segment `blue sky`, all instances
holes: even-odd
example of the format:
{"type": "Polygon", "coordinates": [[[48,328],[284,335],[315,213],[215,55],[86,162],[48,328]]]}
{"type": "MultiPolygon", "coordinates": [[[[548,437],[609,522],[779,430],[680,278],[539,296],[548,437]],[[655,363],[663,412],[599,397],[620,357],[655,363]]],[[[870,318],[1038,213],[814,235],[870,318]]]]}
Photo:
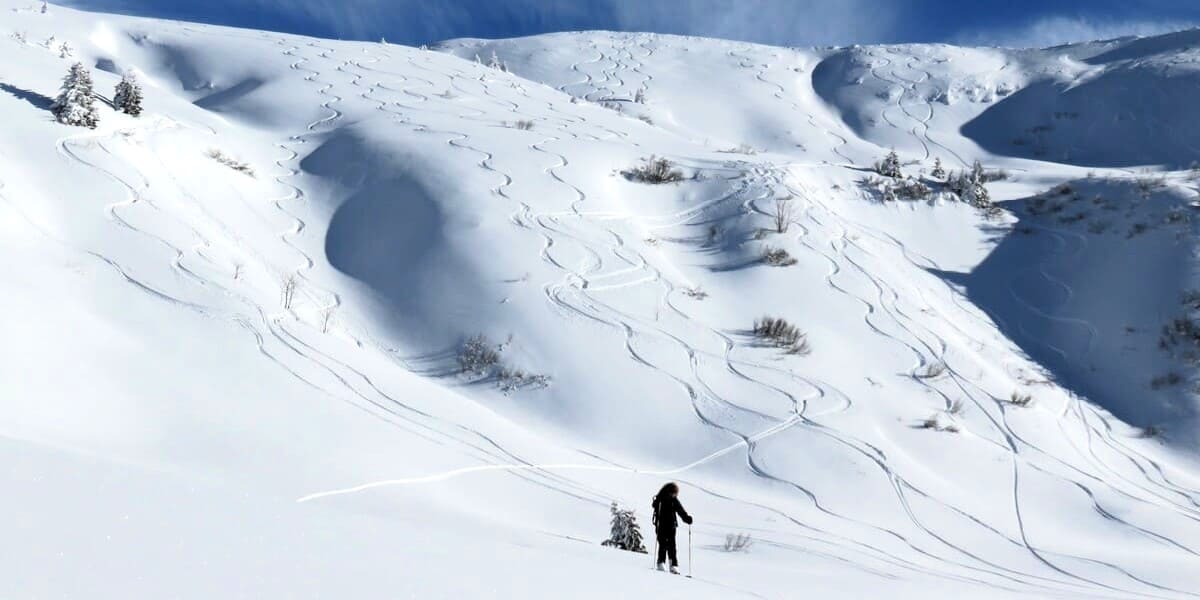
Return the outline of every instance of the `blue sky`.
{"type": "Polygon", "coordinates": [[[457,37],[510,37],[555,31],[589,29],[647,31],[719,37],[782,45],[809,46],[904,42],[940,42],[1020,46],[1038,46],[1132,34],[1151,34],[1200,25],[1200,0],[617,0],[57,0],[75,7],[300,33],[333,38],[376,40],[385,37],[390,41],[414,45],[457,37]]]}

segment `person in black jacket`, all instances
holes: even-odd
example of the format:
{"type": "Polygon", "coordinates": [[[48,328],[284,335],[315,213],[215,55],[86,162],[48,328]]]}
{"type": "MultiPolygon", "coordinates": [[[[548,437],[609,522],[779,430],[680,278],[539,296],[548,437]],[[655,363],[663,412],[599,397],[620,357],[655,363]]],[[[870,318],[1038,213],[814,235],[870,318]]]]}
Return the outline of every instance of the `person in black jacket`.
{"type": "Polygon", "coordinates": [[[679,489],[678,485],[672,481],[664,485],[652,501],[653,519],[658,546],[657,559],[657,567],[660,571],[664,570],[664,563],[669,556],[671,564],[670,571],[675,574],[679,574],[675,535],[678,524],[677,515],[687,524],[692,524],[693,519],[683,508],[678,499],[679,489]]]}

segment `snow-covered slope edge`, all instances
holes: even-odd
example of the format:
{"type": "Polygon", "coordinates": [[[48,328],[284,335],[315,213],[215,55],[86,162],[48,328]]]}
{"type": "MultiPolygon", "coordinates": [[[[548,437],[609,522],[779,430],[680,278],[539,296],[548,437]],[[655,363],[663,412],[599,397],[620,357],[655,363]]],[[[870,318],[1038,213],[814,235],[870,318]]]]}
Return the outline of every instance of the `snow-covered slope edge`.
{"type": "MultiPolygon", "coordinates": [[[[681,101],[639,121],[524,79],[441,53],[53,10],[45,16],[10,1],[2,7],[26,42],[6,38],[0,173],[4,263],[4,412],[6,513],[20,515],[5,545],[6,596],[309,596],[533,597],[573,590],[580,596],[790,597],[798,590],[837,597],[895,596],[1184,597],[1198,590],[1189,569],[1198,541],[1195,472],[1170,450],[1053,383],[972,301],[972,283],[953,279],[989,261],[993,223],[958,203],[876,205],[861,197],[857,170],[884,149],[856,135],[815,91],[781,89],[740,120],[681,101]],[[641,509],[664,478],[678,478],[693,514],[697,581],[684,582],[650,572],[647,557],[600,548],[610,500],[641,509]],[[136,121],[104,109],[98,131],[53,124],[45,107],[69,61],[36,45],[52,35],[70,42],[106,92],[128,68],[145,73],[148,111],[136,121]],[[503,394],[491,380],[472,384],[456,374],[456,348],[477,332],[503,343],[506,365],[550,380],[503,394]],[[812,354],[792,357],[758,344],[746,331],[764,313],[784,316],[807,330],[812,354]],[[617,174],[651,153],[668,156],[696,179],[662,187],[635,183],[617,174]],[[793,139],[757,154],[729,153],[740,130],[767,141],[785,103],[812,114],[795,122],[793,139]],[[796,209],[787,234],[766,234],[775,201],[792,196],[796,209]],[[750,553],[721,553],[723,536],[740,530],[756,538],[750,553]],[[775,269],[759,261],[766,244],[787,250],[798,263],[775,269]],[[212,149],[250,166],[253,177],[211,158],[212,149]],[[1014,390],[1035,397],[1028,408],[1009,403],[1014,390]],[[722,143],[703,143],[700,115],[722,143]],[[958,433],[918,428],[927,418],[958,433]]],[[[995,188],[1004,197],[1032,196],[1082,172],[1027,160],[1019,177],[995,188]]],[[[579,70],[612,35],[585,34],[555,44],[579,70]]],[[[1188,184],[1178,177],[1153,190],[1169,213],[1188,184]]],[[[602,67],[614,81],[641,70],[617,60],[602,67]]],[[[747,64],[768,64],[773,49],[745,47],[747,64]]],[[[667,57],[680,55],[673,38],[645,37],[667,57]]],[[[685,97],[687,81],[660,83],[663,96],[685,97]]],[[[693,51],[723,54],[723,42],[692,41],[693,51]]],[[[665,70],[688,71],[689,60],[663,57],[665,70]]]]}

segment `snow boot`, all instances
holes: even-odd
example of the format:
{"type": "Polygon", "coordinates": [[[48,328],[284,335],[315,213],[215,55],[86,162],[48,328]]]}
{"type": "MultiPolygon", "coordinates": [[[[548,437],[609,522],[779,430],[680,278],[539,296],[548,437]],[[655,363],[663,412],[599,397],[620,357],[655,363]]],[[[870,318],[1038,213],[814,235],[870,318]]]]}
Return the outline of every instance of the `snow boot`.
{"type": "Polygon", "coordinates": [[[677,575],[681,573],[680,572],[677,566],[673,565],[670,568],[670,572],[677,575]]]}
{"type": "Polygon", "coordinates": [[[657,570],[660,571],[664,571],[664,564],[662,563],[657,563],[657,570]]]}

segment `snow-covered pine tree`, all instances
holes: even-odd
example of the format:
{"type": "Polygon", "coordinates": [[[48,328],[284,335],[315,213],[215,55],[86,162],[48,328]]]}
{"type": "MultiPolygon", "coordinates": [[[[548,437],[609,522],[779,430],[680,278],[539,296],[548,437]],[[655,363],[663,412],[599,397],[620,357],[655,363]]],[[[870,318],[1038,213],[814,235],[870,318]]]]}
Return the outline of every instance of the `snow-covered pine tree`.
{"type": "Polygon", "coordinates": [[[614,500],[610,508],[612,516],[610,536],[602,545],[639,553],[647,553],[639,527],[633,510],[620,508],[614,500]]]}
{"type": "Polygon", "coordinates": [[[93,86],[90,71],[80,62],[73,64],[63,81],[60,94],[52,106],[52,110],[58,121],[64,124],[94,128],[98,125],[99,117],[94,103],[93,86]]]}
{"type": "Polygon", "coordinates": [[[984,183],[986,174],[984,168],[979,160],[977,158],[973,163],[970,177],[972,182],[977,183],[984,183]]]}
{"type": "Polygon", "coordinates": [[[113,102],[116,109],[133,116],[139,116],[142,111],[142,91],[134,73],[126,73],[117,85],[114,93],[113,102]]]}
{"type": "Polygon", "coordinates": [[[972,177],[972,181],[968,183],[961,197],[963,201],[978,208],[991,208],[990,194],[982,180],[972,177]]]}
{"type": "Polygon", "coordinates": [[[898,178],[902,177],[900,161],[896,152],[892,149],[882,162],[876,164],[876,169],[879,174],[886,177],[898,178]]]}
{"type": "Polygon", "coordinates": [[[940,157],[935,157],[935,162],[931,174],[932,177],[938,179],[944,179],[947,174],[945,169],[942,164],[940,157]]]}

